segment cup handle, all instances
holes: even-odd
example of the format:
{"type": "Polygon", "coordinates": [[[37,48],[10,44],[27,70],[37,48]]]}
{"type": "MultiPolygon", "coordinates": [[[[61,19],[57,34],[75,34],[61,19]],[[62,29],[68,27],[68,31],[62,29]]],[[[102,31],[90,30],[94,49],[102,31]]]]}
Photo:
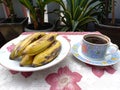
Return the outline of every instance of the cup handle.
{"type": "Polygon", "coordinates": [[[116,44],[110,44],[108,47],[107,52],[109,48],[110,49],[109,52],[106,53],[106,56],[113,54],[117,52],[119,48],[118,47],[116,44]]]}

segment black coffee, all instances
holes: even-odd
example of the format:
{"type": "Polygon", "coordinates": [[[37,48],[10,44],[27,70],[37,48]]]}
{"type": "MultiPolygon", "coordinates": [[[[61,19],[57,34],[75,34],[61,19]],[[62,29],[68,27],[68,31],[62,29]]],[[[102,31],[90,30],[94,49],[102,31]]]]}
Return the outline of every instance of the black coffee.
{"type": "Polygon", "coordinates": [[[92,43],[97,44],[106,44],[108,42],[104,39],[99,37],[89,36],[91,37],[85,37],[85,40],[92,43]]]}

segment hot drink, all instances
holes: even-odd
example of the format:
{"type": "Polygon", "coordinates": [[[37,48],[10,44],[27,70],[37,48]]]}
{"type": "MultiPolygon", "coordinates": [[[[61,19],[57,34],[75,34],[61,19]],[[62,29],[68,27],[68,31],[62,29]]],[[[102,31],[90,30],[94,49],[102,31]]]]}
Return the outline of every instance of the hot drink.
{"type": "Polygon", "coordinates": [[[85,37],[85,40],[91,43],[98,44],[106,44],[107,42],[108,41],[100,37],[94,36],[88,36],[90,37],[85,37]]]}

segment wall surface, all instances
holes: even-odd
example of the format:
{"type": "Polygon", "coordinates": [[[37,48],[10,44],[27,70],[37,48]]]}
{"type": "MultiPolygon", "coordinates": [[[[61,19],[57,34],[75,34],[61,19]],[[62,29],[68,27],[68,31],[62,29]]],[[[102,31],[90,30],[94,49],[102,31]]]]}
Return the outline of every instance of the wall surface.
{"type": "MultiPolygon", "coordinates": [[[[115,5],[116,3],[115,8],[115,17],[118,19],[120,19],[120,0],[116,0],[116,1],[115,5]]],[[[111,18],[111,13],[110,16],[111,18]]]]}
{"type": "MultiPolygon", "coordinates": [[[[15,12],[18,16],[18,17],[22,17],[26,16],[25,10],[26,10],[19,2],[19,0],[13,0],[13,1],[15,12]]],[[[120,19],[120,0],[116,0],[115,14],[115,17],[120,19]]],[[[4,12],[5,8],[6,7],[2,7],[5,5],[0,5],[0,18],[4,18],[8,16],[5,14],[7,14],[5,10],[4,12]]],[[[49,21],[53,23],[55,20],[56,19],[59,17],[53,14],[49,14],[48,19],[49,21]],[[55,18],[52,18],[53,17],[55,18]]],[[[59,6],[54,3],[50,4],[49,4],[47,8],[49,8],[47,10],[49,11],[55,9],[55,8],[59,8],[59,6]]],[[[35,5],[35,0],[32,0],[34,5],[35,5]]],[[[64,0],[63,0],[64,2],[66,1],[64,0]]],[[[111,18],[111,15],[110,16],[111,18]]]]}
{"type": "Polygon", "coordinates": [[[116,18],[119,18],[120,20],[120,0],[117,0],[116,4],[115,13],[116,18]]]}

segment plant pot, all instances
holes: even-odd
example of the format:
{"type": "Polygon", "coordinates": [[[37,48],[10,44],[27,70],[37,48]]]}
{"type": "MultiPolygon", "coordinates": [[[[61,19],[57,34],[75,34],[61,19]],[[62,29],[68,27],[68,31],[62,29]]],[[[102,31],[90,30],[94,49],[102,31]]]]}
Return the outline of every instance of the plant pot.
{"type": "Polygon", "coordinates": [[[24,31],[24,27],[28,24],[28,18],[16,18],[14,23],[11,23],[11,19],[9,18],[6,19],[1,22],[0,23],[0,31],[3,35],[7,42],[8,41],[9,41],[17,37],[24,31]]]}
{"type": "Polygon", "coordinates": [[[118,45],[120,49],[120,39],[119,41],[120,37],[120,26],[113,26],[100,24],[95,24],[95,30],[98,31],[103,34],[106,35],[111,38],[111,40],[113,43],[118,45]]]}
{"type": "Polygon", "coordinates": [[[4,18],[0,18],[0,23],[4,21],[6,19],[4,18]]]}
{"type": "Polygon", "coordinates": [[[45,24],[41,26],[40,24],[37,30],[35,30],[33,24],[28,24],[26,28],[25,26],[25,31],[28,32],[49,32],[53,31],[54,27],[55,26],[49,23],[43,23],[45,24]]]}
{"type": "Polygon", "coordinates": [[[2,47],[6,42],[5,38],[4,37],[0,31],[0,47],[2,47]]]}

